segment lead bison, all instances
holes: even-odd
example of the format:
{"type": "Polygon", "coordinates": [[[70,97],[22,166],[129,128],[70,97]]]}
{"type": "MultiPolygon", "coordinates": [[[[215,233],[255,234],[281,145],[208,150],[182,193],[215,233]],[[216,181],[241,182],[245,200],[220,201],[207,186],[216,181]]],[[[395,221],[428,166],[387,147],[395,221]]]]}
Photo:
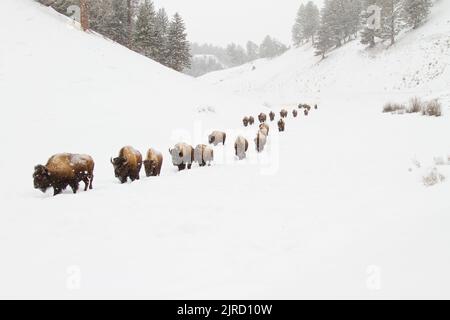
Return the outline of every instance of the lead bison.
{"type": "Polygon", "coordinates": [[[208,138],[209,142],[209,144],[214,144],[212,145],[216,146],[221,143],[224,145],[225,145],[226,139],[226,133],[224,132],[219,131],[215,131],[211,133],[208,138]]]}
{"type": "Polygon", "coordinates": [[[202,143],[195,148],[194,153],[194,161],[198,163],[200,167],[203,167],[207,165],[209,166],[214,159],[214,153],[212,149],[202,143]]]}
{"type": "Polygon", "coordinates": [[[144,166],[147,178],[148,177],[154,176],[158,176],[160,175],[163,162],[163,155],[159,152],[153,149],[149,149],[147,153],[147,156],[145,161],[144,162],[144,166]]]}
{"type": "Polygon", "coordinates": [[[169,153],[171,154],[172,158],[172,162],[174,166],[178,167],[179,171],[185,170],[187,166],[188,171],[190,168],[191,170],[192,164],[194,161],[194,148],[191,146],[185,143],[178,143],[173,149],[169,149],[169,153]]]}
{"type": "Polygon", "coordinates": [[[114,168],[114,172],[116,177],[123,184],[127,182],[128,178],[133,182],[140,179],[140,172],[143,164],[142,159],[141,153],[137,150],[130,146],[126,146],[119,151],[119,155],[115,158],[110,160],[114,168]]]}
{"type": "Polygon", "coordinates": [[[249,145],[247,140],[243,137],[242,136],[238,136],[235,142],[235,146],[234,144],[235,150],[235,155],[240,159],[238,160],[242,160],[246,158],[246,153],[248,149],[249,145]]]}
{"type": "Polygon", "coordinates": [[[83,155],[64,153],[55,155],[50,158],[45,166],[41,165],[36,166],[33,176],[35,189],[38,189],[45,193],[50,188],[54,188],[54,195],[58,195],[69,186],[70,186],[75,194],[78,190],[79,184],[82,180],[85,184],[85,191],[93,188],[93,173],[95,164],[92,158],[87,155],[83,155]]]}

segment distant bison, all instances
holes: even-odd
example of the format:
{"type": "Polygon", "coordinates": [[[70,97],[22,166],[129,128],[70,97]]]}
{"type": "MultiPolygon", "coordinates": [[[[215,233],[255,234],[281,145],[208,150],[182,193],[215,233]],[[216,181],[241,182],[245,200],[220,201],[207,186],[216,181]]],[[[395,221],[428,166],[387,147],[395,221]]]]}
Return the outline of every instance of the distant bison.
{"type": "Polygon", "coordinates": [[[244,117],[243,119],[243,123],[244,127],[247,127],[249,124],[249,118],[248,117],[244,117]]]}
{"type": "Polygon", "coordinates": [[[292,112],[294,118],[296,118],[298,115],[297,109],[296,111],[295,108],[292,112]]]}
{"type": "Polygon", "coordinates": [[[278,126],[279,132],[284,132],[285,130],[285,123],[283,119],[280,119],[278,122],[278,126]]]}
{"type": "Polygon", "coordinates": [[[314,109],[318,110],[316,109],[318,109],[318,105],[316,104],[315,103],[314,109]]]}
{"type": "Polygon", "coordinates": [[[169,153],[171,154],[172,158],[172,162],[174,166],[178,167],[179,171],[185,170],[187,166],[187,169],[191,169],[192,165],[194,161],[194,148],[191,146],[185,143],[178,143],[173,149],[169,149],[169,153]]]}
{"type": "Polygon", "coordinates": [[[247,140],[244,137],[240,136],[236,138],[235,145],[235,155],[240,159],[238,160],[242,160],[246,158],[246,154],[249,145],[247,140]]]}
{"type": "Polygon", "coordinates": [[[265,146],[267,142],[267,135],[263,133],[260,129],[260,132],[259,130],[256,137],[254,140],[256,146],[256,150],[259,152],[261,152],[263,151],[265,146]]]}
{"type": "Polygon", "coordinates": [[[202,143],[195,148],[194,153],[194,161],[198,163],[199,163],[200,167],[204,167],[208,164],[209,166],[214,159],[214,153],[212,149],[202,143]]]}
{"type": "Polygon", "coordinates": [[[276,115],[275,114],[272,110],[269,114],[270,121],[274,121],[276,115]]]}
{"type": "Polygon", "coordinates": [[[140,179],[140,173],[142,166],[142,157],[141,153],[137,150],[130,146],[126,146],[121,149],[117,158],[111,159],[111,162],[114,168],[115,175],[123,185],[127,181],[129,177],[132,182],[140,179]]]}
{"type": "Polygon", "coordinates": [[[265,113],[261,113],[258,115],[258,119],[260,123],[262,123],[266,122],[267,118],[267,115],[265,113]]]}
{"type": "Polygon", "coordinates": [[[214,146],[216,146],[221,143],[224,145],[225,145],[226,137],[226,133],[219,131],[213,131],[209,136],[209,142],[210,144],[214,144],[214,146]]]}
{"type": "Polygon", "coordinates": [[[163,155],[159,152],[153,149],[149,149],[147,153],[147,156],[145,161],[144,162],[144,166],[147,178],[148,177],[154,176],[158,176],[160,175],[163,162],[163,155]]]}
{"type": "Polygon", "coordinates": [[[309,109],[305,109],[304,111],[304,115],[307,116],[308,116],[309,112],[309,109]]]}
{"type": "Polygon", "coordinates": [[[284,109],[283,108],[280,112],[281,119],[282,118],[287,118],[288,114],[288,111],[284,109]]]}
{"type": "Polygon", "coordinates": [[[85,191],[93,188],[93,172],[95,164],[92,158],[87,155],[83,155],[65,153],[55,155],[50,158],[45,166],[41,165],[37,165],[33,175],[34,183],[34,187],[45,193],[49,188],[53,188],[54,192],[54,195],[58,195],[69,186],[70,186],[75,194],[78,190],[79,184],[82,180],[85,184],[85,191]]]}
{"type": "Polygon", "coordinates": [[[259,127],[260,131],[262,131],[267,137],[269,134],[269,129],[270,129],[269,125],[265,124],[267,123],[263,123],[259,125],[259,127]]]}
{"type": "Polygon", "coordinates": [[[247,119],[249,120],[249,125],[253,125],[255,122],[255,120],[253,116],[251,116],[247,119]]]}

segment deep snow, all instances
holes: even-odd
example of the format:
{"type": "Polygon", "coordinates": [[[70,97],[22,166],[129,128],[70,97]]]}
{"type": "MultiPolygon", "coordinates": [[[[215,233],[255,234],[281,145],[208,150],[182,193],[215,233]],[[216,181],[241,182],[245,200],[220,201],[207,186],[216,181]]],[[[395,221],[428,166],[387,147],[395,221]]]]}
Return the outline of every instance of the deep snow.
{"type": "Polygon", "coordinates": [[[397,46],[370,58],[353,43],[332,54],[320,64],[307,47],[291,51],[277,60],[256,62],[257,70],[245,73],[245,66],[208,75],[199,80],[180,75],[94,34],[81,33],[69,20],[29,0],[4,0],[0,2],[0,21],[9,28],[0,28],[0,103],[4,108],[1,127],[3,184],[0,188],[2,211],[0,215],[0,297],[77,298],[382,298],[450,298],[450,232],[450,164],[437,167],[448,179],[432,188],[422,185],[422,177],[433,165],[433,157],[450,155],[448,45],[450,25],[448,21],[449,3],[441,1],[434,10],[430,23],[417,31],[403,35],[397,46]],[[55,197],[32,190],[32,167],[58,152],[75,152],[92,154],[96,162],[94,190],[55,197]],[[108,159],[129,143],[144,153],[149,146],[164,152],[165,163],[161,177],[119,186],[108,159]],[[272,125],[268,150],[257,156],[252,142],[257,128],[241,128],[242,116],[293,105],[302,102],[319,103],[319,109],[306,118],[288,119],[285,133],[280,135],[272,125]],[[168,148],[182,139],[194,144],[206,141],[210,128],[228,131],[228,145],[215,148],[217,160],[212,167],[177,173],[170,163],[168,148]],[[445,108],[443,118],[381,114],[385,100],[405,100],[414,95],[442,98],[445,108]],[[232,157],[233,139],[243,133],[250,141],[249,159],[239,163],[232,157]],[[419,87],[410,82],[416,69],[423,70],[419,87]],[[423,67],[430,58],[439,74],[423,67]],[[364,66],[371,77],[364,76],[364,66]]]}

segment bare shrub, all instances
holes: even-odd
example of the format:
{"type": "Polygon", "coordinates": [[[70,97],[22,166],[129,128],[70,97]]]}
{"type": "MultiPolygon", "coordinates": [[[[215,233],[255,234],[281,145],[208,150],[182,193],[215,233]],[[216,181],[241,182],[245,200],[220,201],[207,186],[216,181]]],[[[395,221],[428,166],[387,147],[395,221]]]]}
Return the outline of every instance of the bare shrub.
{"type": "Polygon", "coordinates": [[[442,107],[440,102],[436,99],[429,101],[423,109],[422,112],[423,115],[428,116],[434,116],[438,117],[442,116],[442,107]]]}
{"type": "Polygon", "coordinates": [[[411,98],[409,104],[408,113],[417,113],[422,112],[423,108],[423,103],[420,98],[416,97],[412,97],[414,98],[411,98]]]}
{"type": "Polygon", "coordinates": [[[383,113],[387,113],[391,112],[391,113],[395,112],[399,113],[399,112],[407,110],[405,106],[401,104],[388,102],[388,103],[385,104],[383,108],[383,113]]]}
{"type": "Polygon", "coordinates": [[[423,181],[424,185],[429,187],[445,181],[446,178],[445,177],[443,174],[439,173],[437,169],[435,168],[433,168],[427,175],[423,176],[423,181]]]}

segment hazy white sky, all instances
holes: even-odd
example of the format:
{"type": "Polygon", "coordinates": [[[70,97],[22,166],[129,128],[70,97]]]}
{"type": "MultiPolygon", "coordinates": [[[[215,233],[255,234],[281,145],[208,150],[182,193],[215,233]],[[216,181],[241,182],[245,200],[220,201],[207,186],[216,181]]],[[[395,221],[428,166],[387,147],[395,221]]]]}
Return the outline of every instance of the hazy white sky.
{"type": "MultiPolygon", "coordinates": [[[[287,44],[291,44],[291,29],[294,23],[296,14],[299,7],[302,2],[307,2],[307,0],[153,0],[157,8],[161,7],[165,7],[169,15],[173,15],[177,11],[181,14],[185,21],[188,29],[189,40],[204,43],[210,43],[220,45],[225,45],[231,42],[236,42],[244,45],[249,40],[260,43],[268,33],[287,44]]],[[[312,0],[321,7],[323,0],[312,0]]]]}

